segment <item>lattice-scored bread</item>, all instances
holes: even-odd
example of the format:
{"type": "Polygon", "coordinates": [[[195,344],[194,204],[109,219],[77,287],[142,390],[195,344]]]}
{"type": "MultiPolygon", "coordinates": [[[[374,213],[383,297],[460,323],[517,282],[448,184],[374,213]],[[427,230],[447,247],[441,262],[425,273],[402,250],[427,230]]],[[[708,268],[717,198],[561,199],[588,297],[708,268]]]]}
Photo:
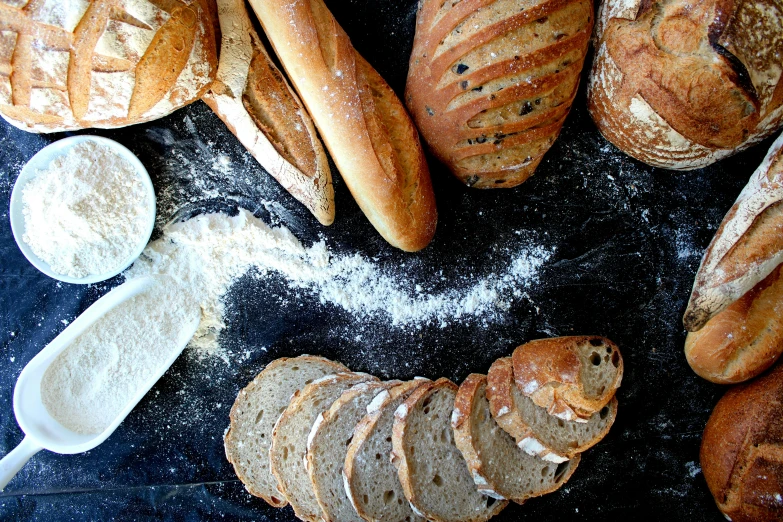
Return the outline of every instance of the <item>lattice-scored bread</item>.
{"type": "Polygon", "coordinates": [[[159,118],[201,97],[214,77],[217,65],[215,34],[210,4],[204,0],[0,0],[0,115],[13,125],[31,132],[51,132],[92,127],[113,128],[159,118]]]}

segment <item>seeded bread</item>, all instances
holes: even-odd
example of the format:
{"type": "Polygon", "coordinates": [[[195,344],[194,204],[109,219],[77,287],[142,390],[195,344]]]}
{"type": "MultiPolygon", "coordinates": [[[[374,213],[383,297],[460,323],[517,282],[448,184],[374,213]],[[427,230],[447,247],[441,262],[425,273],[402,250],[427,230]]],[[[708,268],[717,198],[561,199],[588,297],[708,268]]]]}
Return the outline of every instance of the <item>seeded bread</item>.
{"type": "Polygon", "coordinates": [[[488,374],[487,396],[490,402],[490,410],[497,423],[515,439],[520,448],[532,455],[538,456],[550,462],[559,463],[569,459],[599,442],[608,432],[616,417],[617,402],[615,397],[598,412],[592,415],[587,422],[568,421],[549,415],[545,409],[536,405],[518,389],[514,382],[512,358],[500,358],[492,364],[488,374]]]}
{"type": "Polygon", "coordinates": [[[590,336],[572,336],[531,341],[515,349],[512,356],[514,378],[518,389],[538,406],[546,409],[549,414],[570,421],[585,422],[593,414],[601,410],[611,399],[620,385],[623,374],[623,361],[617,346],[606,338],[590,336]]]}
{"type": "Polygon", "coordinates": [[[563,463],[555,464],[528,454],[518,447],[513,438],[500,428],[491,416],[489,403],[486,397],[487,377],[479,374],[471,374],[461,385],[457,394],[451,421],[457,447],[465,458],[479,492],[500,499],[508,499],[521,504],[529,498],[546,494],[556,490],[564,484],[576,470],[580,459],[579,455],[563,463]]]}
{"type": "Polygon", "coordinates": [[[321,519],[325,522],[362,522],[346,494],[343,484],[343,469],[347,448],[353,437],[354,429],[362,418],[366,415],[367,407],[379,394],[399,384],[399,380],[388,382],[368,382],[357,385],[343,393],[326,412],[318,417],[308,437],[307,454],[307,469],[317,501],[322,510],[321,519]]]}
{"type": "Polygon", "coordinates": [[[367,407],[367,414],[357,425],[346,455],[343,470],[345,491],[354,508],[362,519],[372,522],[423,522],[423,518],[414,513],[405,497],[397,475],[397,471],[390,460],[392,449],[392,428],[395,410],[406,400],[411,393],[428,381],[423,378],[406,382],[378,395],[367,407]]]}
{"type": "Polygon", "coordinates": [[[300,519],[314,522],[320,519],[321,510],[319,506],[305,467],[308,436],[320,414],[324,413],[343,392],[360,383],[378,381],[375,377],[366,374],[352,373],[342,373],[321,378],[308,385],[297,393],[276,424],[273,430],[270,457],[271,468],[280,485],[280,489],[300,519]]]}
{"type": "Polygon", "coordinates": [[[349,371],[342,365],[320,357],[305,355],[294,358],[281,358],[272,362],[246,387],[240,391],[230,413],[230,426],[224,436],[224,442],[227,459],[231,462],[237,475],[251,494],[262,498],[275,507],[283,507],[287,502],[279,490],[277,481],[271,472],[269,462],[269,449],[271,445],[273,429],[276,421],[288,405],[293,394],[311,382],[329,374],[349,371]]]}
{"type": "Polygon", "coordinates": [[[429,520],[447,522],[477,522],[487,520],[502,510],[508,503],[478,492],[466,463],[454,442],[454,436],[450,421],[458,387],[448,379],[442,378],[432,383],[427,383],[416,389],[395,412],[392,441],[393,445],[392,461],[398,469],[398,475],[403,491],[413,510],[429,520]]]}

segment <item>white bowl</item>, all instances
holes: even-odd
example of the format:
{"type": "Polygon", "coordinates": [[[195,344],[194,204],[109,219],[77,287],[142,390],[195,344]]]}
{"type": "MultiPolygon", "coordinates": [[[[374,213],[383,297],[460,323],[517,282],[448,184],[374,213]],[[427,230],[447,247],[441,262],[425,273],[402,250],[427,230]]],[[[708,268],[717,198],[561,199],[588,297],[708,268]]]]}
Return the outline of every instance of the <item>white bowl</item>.
{"type": "Polygon", "coordinates": [[[31,264],[48,276],[67,283],[84,284],[100,282],[115,276],[132,264],[140,255],[148,242],[154,228],[156,211],[154,187],[146,169],[136,156],[124,146],[112,140],[97,136],[81,135],[66,138],[50,144],[33,156],[22,169],[12,190],[10,201],[10,219],[12,231],[17,244],[22,252],[31,264]],[[127,238],[137,242],[133,252],[117,269],[107,273],[87,276],[82,278],[76,278],[54,272],[48,263],[39,258],[24,241],[25,225],[22,197],[24,186],[42,170],[46,169],[56,157],[66,153],[74,146],[85,141],[91,141],[108,147],[129,162],[140,176],[152,202],[151,210],[144,234],[137,238],[127,238]]]}

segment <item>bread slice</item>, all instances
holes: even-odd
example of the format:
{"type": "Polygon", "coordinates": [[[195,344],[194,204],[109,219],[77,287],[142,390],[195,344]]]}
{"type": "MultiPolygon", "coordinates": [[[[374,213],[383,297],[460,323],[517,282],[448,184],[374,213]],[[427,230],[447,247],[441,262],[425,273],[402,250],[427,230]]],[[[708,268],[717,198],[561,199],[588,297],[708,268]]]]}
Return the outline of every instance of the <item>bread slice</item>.
{"type": "Polygon", "coordinates": [[[489,402],[486,397],[487,377],[479,374],[470,374],[457,391],[452,421],[456,445],[467,462],[475,483],[481,493],[498,498],[509,499],[520,504],[529,498],[546,494],[556,490],[568,480],[578,466],[580,455],[558,465],[528,454],[518,447],[513,438],[500,428],[491,416],[489,402]]]}
{"type": "Polygon", "coordinates": [[[319,520],[321,512],[305,467],[307,442],[308,436],[319,415],[325,412],[342,393],[352,387],[363,382],[377,381],[378,379],[370,375],[357,373],[341,373],[321,378],[308,385],[295,395],[289,406],[281,416],[273,430],[270,452],[270,460],[272,472],[279,481],[280,489],[300,519],[308,521],[319,520]]]}
{"type": "Polygon", "coordinates": [[[274,425],[289,403],[293,394],[308,384],[326,375],[349,371],[343,365],[320,357],[304,355],[294,358],[281,358],[272,362],[246,387],[240,391],[230,413],[230,425],[224,436],[224,443],[227,460],[232,464],[237,475],[251,494],[262,498],[276,508],[288,504],[278,487],[277,479],[271,473],[269,462],[269,453],[274,425]]]}
{"type": "Polygon", "coordinates": [[[405,497],[397,475],[397,471],[390,460],[392,449],[392,428],[396,409],[418,388],[429,381],[425,379],[416,379],[398,385],[386,392],[380,394],[366,407],[367,414],[357,425],[346,455],[343,470],[345,492],[353,507],[362,519],[373,522],[422,522],[423,518],[414,513],[405,497]]]}
{"type": "Polygon", "coordinates": [[[571,336],[531,341],[515,349],[512,356],[514,379],[519,390],[537,405],[546,409],[549,414],[566,420],[585,422],[593,414],[601,410],[611,399],[620,385],[623,374],[623,361],[617,346],[608,339],[594,336],[571,336]]]}
{"type": "Polygon", "coordinates": [[[536,405],[518,389],[514,382],[511,357],[497,359],[489,369],[487,394],[492,415],[500,426],[515,439],[520,448],[532,455],[538,456],[550,462],[559,463],[566,461],[599,442],[608,432],[616,417],[617,402],[614,397],[607,405],[584,422],[567,421],[548,414],[544,408],[536,405]]]}
{"type": "Polygon", "coordinates": [[[507,505],[507,501],[495,499],[478,491],[466,463],[454,442],[454,436],[450,422],[458,387],[448,379],[442,378],[418,388],[395,412],[392,441],[393,445],[392,461],[396,466],[403,491],[413,510],[429,520],[447,522],[475,522],[487,520],[499,512],[507,505]]]}
{"type": "Polygon", "coordinates": [[[362,522],[347,496],[343,485],[342,474],[347,448],[353,437],[354,429],[367,412],[367,407],[377,395],[399,384],[399,380],[388,382],[368,382],[357,385],[343,393],[324,414],[319,415],[308,437],[307,446],[307,470],[317,501],[322,510],[321,519],[326,522],[362,522]]]}

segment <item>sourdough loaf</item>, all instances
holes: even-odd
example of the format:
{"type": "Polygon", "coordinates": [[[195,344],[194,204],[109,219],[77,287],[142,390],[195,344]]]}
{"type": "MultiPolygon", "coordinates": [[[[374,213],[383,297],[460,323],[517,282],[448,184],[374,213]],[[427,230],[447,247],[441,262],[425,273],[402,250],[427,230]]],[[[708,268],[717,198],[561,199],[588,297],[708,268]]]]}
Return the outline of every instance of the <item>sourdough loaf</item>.
{"type": "Polygon", "coordinates": [[[592,0],[467,0],[457,1],[423,0],[420,4],[406,90],[406,102],[425,140],[433,152],[466,185],[478,188],[512,187],[525,181],[534,171],[558,135],[575,96],[593,24],[592,0]]]}
{"type": "Polygon", "coordinates": [[[681,170],[700,168],[732,154],[768,136],[783,124],[783,89],[781,59],[783,52],[783,4],[777,1],[757,0],[709,0],[695,3],[688,0],[653,1],[631,0],[608,0],[602,3],[596,30],[596,54],[588,86],[588,108],[601,133],[624,152],[650,165],[681,170]]]}
{"type": "Polygon", "coordinates": [[[206,0],[173,0],[165,2],[142,0],[76,0],[68,1],[0,2],[0,115],[13,125],[30,132],[52,132],[92,127],[113,128],[160,118],[201,97],[213,79],[217,68],[216,43],[210,2],[206,0]]]}

